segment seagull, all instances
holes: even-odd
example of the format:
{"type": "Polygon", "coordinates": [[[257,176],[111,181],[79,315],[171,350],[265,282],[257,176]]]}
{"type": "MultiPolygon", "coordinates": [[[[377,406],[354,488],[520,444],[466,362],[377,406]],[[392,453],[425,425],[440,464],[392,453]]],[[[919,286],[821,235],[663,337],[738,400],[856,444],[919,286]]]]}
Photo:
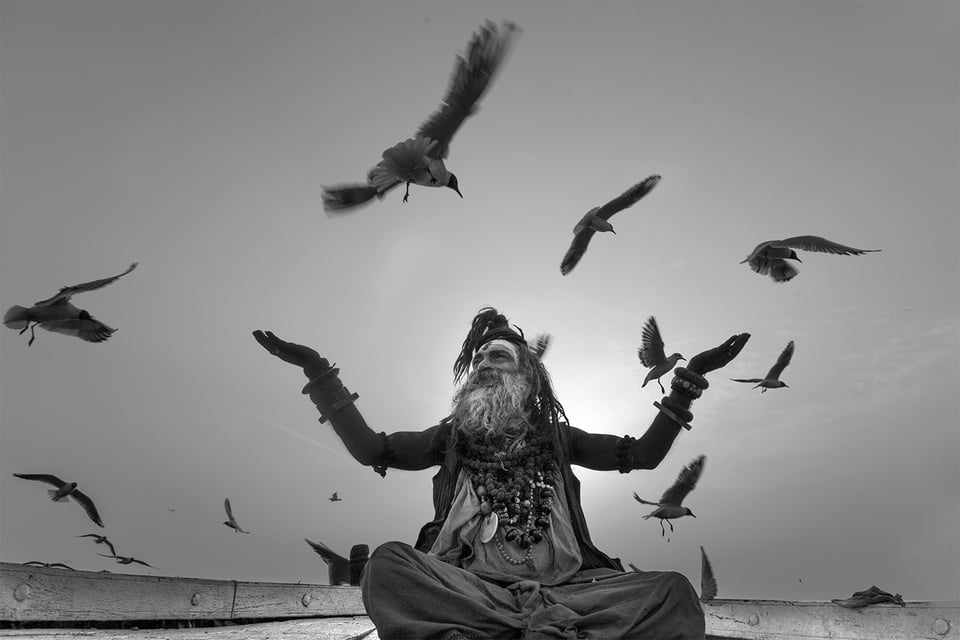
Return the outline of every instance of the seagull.
{"type": "Polygon", "coordinates": [[[223,524],[233,529],[237,532],[249,534],[250,532],[242,529],[237,522],[233,515],[229,499],[225,497],[224,504],[226,513],[228,518],[223,524]]]}
{"type": "Polygon", "coordinates": [[[652,190],[661,179],[660,175],[652,175],[641,182],[631,187],[621,195],[600,207],[595,207],[590,210],[578,221],[573,230],[574,238],[562,260],[560,269],[562,275],[567,275],[578,263],[584,254],[594,234],[598,231],[616,233],[608,219],[615,214],[632,206],[652,190]]]}
{"type": "Polygon", "coordinates": [[[644,326],[642,333],[642,343],[638,351],[638,356],[644,366],[650,368],[641,387],[645,387],[648,382],[655,379],[661,387],[661,391],[665,394],[665,389],[660,381],[660,377],[670,372],[679,360],[687,360],[680,353],[674,353],[667,357],[664,350],[664,343],[654,316],[650,316],[644,326]]]}
{"type": "Polygon", "coordinates": [[[717,583],[711,565],[703,547],[700,545],[701,555],[701,591],[700,600],[705,602],[715,599],[717,595],[717,583]]]}
{"type": "Polygon", "coordinates": [[[62,287],[57,294],[45,300],[36,303],[30,309],[15,304],[7,310],[2,321],[10,329],[19,329],[21,335],[29,329],[32,334],[27,346],[31,346],[35,339],[34,331],[37,326],[50,331],[78,337],[85,341],[97,343],[107,340],[116,330],[95,319],[85,310],[80,309],[71,304],[70,299],[75,294],[98,289],[110,284],[133,270],[139,264],[134,261],[126,271],[115,276],[92,281],[74,286],[62,287]]]}
{"type": "Polygon", "coordinates": [[[30,561],[23,563],[25,565],[42,567],[47,568],[61,568],[70,570],[75,571],[75,569],[63,563],[56,562],[54,563],[47,563],[36,561],[30,561]]]}
{"type": "Polygon", "coordinates": [[[328,566],[329,585],[350,585],[350,561],[346,558],[338,554],[321,542],[314,542],[305,538],[304,539],[313,550],[322,557],[323,560],[328,566]]]}
{"type": "Polygon", "coordinates": [[[56,476],[48,474],[20,474],[14,473],[14,477],[45,482],[54,486],[56,490],[48,490],[51,499],[56,502],[67,502],[71,496],[83,507],[90,519],[98,526],[104,527],[102,520],[92,500],[85,494],[77,489],[78,484],[75,482],[67,483],[56,476]]]}
{"type": "Polygon", "coordinates": [[[732,381],[747,383],[757,383],[753,388],[761,387],[762,394],[768,389],[773,389],[789,386],[778,378],[784,369],[790,362],[794,352],[794,343],[791,339],[788,343],[764,378],[737,379],[731,378],[732,381]]]}
{"type": "Polygon", "coordinates": [[[752,270],[762,275],[769,275],[775,282],[787,282],[798,274],[798,270],[791,264],[785,261],[788,259],[802,262],[795,251],[797,249],[801,250],[842,255],[860,255],[870,252],[877,252],[881,250],[862,250],[837,243],[818,236],[806,235],[779,240],[771,240],[760,243],[754,249],[740,264],[748,263],[752,270]]]}
{"type": "Polygon", "coordinates": [[[529,347],[538,360],[542,360],[552,340],[551,334],[544,333],[537,336],[533,345],[529,347]]]}
{"type": "Polygon", "coordinates": [[[96,544],[105,544],[109,548],[112,555],[117,555],[113,544],[108,540],[106,536],[93,533],[81,535],[76,537],[93,537],[96,544]]]}
{"type": "Polygon", "coordinates": [[[127,564],[136,563],[152,568],[159,569],[143,561],[130,556],[107,555],[98,553],[101,557],[115,558],[118,564],[127,564]]]}
{"type": "Polygon", "coordinates": [[[520,28],[507,20],[499,26],[488,20],[472,37],[468,44],[465,56],[457,56],[452,76],[441,105],[419,128],[414,136],[384,151],[380,162],[368,172],[367,184],[345,184],[323,188],[322,197],[325,211],[329,213],[350,209],[367,202],[374,197],[382,198],[386,192],[402,183],[407,183],[403,202],[408,202],[410,183],[431,187],[448,187],[462,197],[456,176],[446,168],[444,161],[448,155],[451,140],[464,121],[477,110],[477,104],[505,59],[520,28]]]}
{"type": "Polygon", "coordinates": [[[674,528],[670,520],[688,515],[696,517],[689,508],[681,506],[682,501],[695,486],[701,474],[705,460],[705,455],[701,454],[689,465],[683,468],[674,484],[664,492],[659,502],[652,502],[644,500],[634,493],[634,498],[641,503],[659,507],[649,514],[643,516],[643,520],[653,517],[659,518],[663,536],[666,533],[663,524],[665,519],[673,532],[674,528]]]}
{"type": "Polygon", "coordinates": [[[330,502],[342,501],[342,499],[338,496],[338,492],[334,491],[329,499],[330,502]]]}

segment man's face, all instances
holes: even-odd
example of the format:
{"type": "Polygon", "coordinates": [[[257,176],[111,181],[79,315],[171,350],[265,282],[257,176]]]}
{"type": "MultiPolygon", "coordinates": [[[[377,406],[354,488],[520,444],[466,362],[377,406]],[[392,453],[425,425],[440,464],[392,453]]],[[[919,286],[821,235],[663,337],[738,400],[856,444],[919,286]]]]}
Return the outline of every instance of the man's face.
{"type": "Polygon", "coordinates": [[[469,378],[471,382],[480,385],[492,384],[502,378],[502,374],[516,373],[519,369],[517,346],[504,340],[492,340],[479,348],[472,361],[472,370],[469,378]]]}

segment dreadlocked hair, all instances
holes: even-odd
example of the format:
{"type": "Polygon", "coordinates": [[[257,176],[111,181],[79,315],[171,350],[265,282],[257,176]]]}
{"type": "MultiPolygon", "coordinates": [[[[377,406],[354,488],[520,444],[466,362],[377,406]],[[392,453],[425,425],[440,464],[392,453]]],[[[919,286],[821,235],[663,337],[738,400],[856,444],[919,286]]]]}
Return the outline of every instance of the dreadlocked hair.
{"type": "Polygon", "coordinates": [[[503,339],[527,349],[527,344],[519,327],[510,328],[506,318],[495,309],[491,307],[485,307],[475,316],[453,368],[455,382],[459,382],[462,377],[470,368],[474,353],[481,345],[494,339],[503,339]]]}

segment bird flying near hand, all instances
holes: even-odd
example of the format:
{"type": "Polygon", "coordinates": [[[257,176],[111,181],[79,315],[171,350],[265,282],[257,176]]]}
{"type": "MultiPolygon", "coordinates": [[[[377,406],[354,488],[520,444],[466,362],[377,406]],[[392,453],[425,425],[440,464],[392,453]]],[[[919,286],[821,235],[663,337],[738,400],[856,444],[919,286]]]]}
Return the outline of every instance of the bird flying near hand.
{"type": "Polygon", "coordinates": [[[775,282],[787,282],[796,276],[799,272],[797,268],[785,260],[792,260],[801,261],[795,250],[800,250],[841,255],[860,255],[870,252],[877,252],[881,250],[862,250],[837,243],[818,236],[805,235],[779,240],[771,240],[760,243],[754,249],[740,264],[747,263],[752,270],[762,275],[769,275],[775,282]]]}
{"type": "Polygon", "coordinates": [[[116,552],[113,544],[109,541],[105,535],[101,535],[93,533],[81,535],[75,537],[89,537],[93,538],[96,544],[105,544],[109,548],[111,555],[115,556],[116,552]]]}
{"type": "Polygon", "coordinates": [[[645,378],[641,388],[645,387],[648,382],[655,379],[661,387],[661,391],[665,394],[665,389],[660,381],[660,377],[670,372],[679,360],[686,360],[680,353],[673,353],[668,358],[665,354],[664,343],[654,316],[650,316],[644,326],[642,333],[642,342],[638,352],[638,356],[644,366],[650,369],[645,378]]]}
{"type": "Polygon", "coordinates": [[[44,482],[57,488],[48,491],[52,501],[59,502],[67,502],[71,496],[85,511],[91,520],[100,527],[104,527],[102,520],[91,498],[77,489],[78,484],[74,482],[67,483],[54,475],[48,474],[20,474],[14,473],[14,477],[44,482]]]}
{"type": "Polygon", "coordinates": [[[706,602],[717,598],[717,583],[713,572],[712,567],[703,547],[701,545],[701,591],[700,600],[706,602]]]}
{"type": "Polygon", "coordinates": [[[85,341],[97,343],[107,340],[116,330],[95,319],[85,310],[79,309],[70,302],[72,296],[79,293],[95,290],[108,285],[132,271],[139,264],[134,261],[126,271],[115,276],[92,281],[73,286],[62,287],[57,294],[28,308],[17,305],[10,307],[4,315],[3,324],[12,329],[19,329],[21,334],[29,329],[32,334],[27,346],[31,346],[35,339],[34,331],[37,326],[50,331],[78,337],[85,341]]]}
{"type": "Polygon", "coordinates": [[[633,493],[635,500],[643,504],[652,505],[659,507],[652,512],[643,516],[643,520],[653,517],[659,518],[663,536],[665,534],[664,524],[665,519],[673,532],[674,528],[670,520],[688,515],[696,517],[690,509],[682,506],[683,500],[696,485],[702,472],[706,456],[701,454],[688,465],[682,469],[677,479],[671,487],[665,491],[658,502],[650,502],[639,497],[637,493],[633,493]]]}
{"type": "Polygon", "coordinates": [[[762,394],[768,389],[787,387],[789,386],[778,378],[791,360],[794,352],[794,342],[790,340],[779,356],[776,362],[770,369],[764,378],[737,379],[731,378],[732,381],[747,383],[756,383],[753,388],[761,387],[762,394]]]}
{"type": "Polygon", "coordinates": [[[251,533],[242,529],[239,525],[234,517],[229,499],[225,497],[224,503],[227,519],[223,524],[233,529],[237,532],[248,534],[251,533]]]}
{"type": "Polygon", "coordinates": [[[600,207],[595,207],[587,212],[577,223],[573,229],[574,237],[561,263],[561,275],[567,275],[577,265],[586,251],[592,237],[598,231],[615,233],[612,224],[608,221],[613,215],[632,206],[652,190],[661,179],[660,175],[652,175],[641,182],[631,187],[621,195],[600,207]]]}
{"type": "Polygon", "coordinates": [[[345,184],[323,188],[322,196],[326,213],[337,212],[353,208],[369,201],[375,197],[382,198],[386,192],[406,182],[406,192],[402,201],[408,202],[410,184],[432,187],[448,187],[462,196],[456,176],[446,168],[444,161],[448,155],[451,140],[464,121],[477,110],[477,104],[504,61],[520,28],[508,20],[499,25],[488,20],[470,39],[465,56],[457,56],[452,76],[441,105],[420,127],[414,136],[384,151],[380,162],[368,172],[366,184],[345,184]]]}

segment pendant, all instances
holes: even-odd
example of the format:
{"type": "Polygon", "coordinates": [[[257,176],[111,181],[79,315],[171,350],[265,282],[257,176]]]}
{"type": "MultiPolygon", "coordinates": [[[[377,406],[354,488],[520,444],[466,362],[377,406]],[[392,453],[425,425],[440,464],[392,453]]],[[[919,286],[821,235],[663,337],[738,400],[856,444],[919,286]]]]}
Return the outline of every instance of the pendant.
{"type": "Polygon", "coordinates": [[[480,531],[480,539],[482,543],[486,543],[493,539],[496,534],[499,524],[499,518],[496,512],[491,511],[482,521],[480,531]]]}

